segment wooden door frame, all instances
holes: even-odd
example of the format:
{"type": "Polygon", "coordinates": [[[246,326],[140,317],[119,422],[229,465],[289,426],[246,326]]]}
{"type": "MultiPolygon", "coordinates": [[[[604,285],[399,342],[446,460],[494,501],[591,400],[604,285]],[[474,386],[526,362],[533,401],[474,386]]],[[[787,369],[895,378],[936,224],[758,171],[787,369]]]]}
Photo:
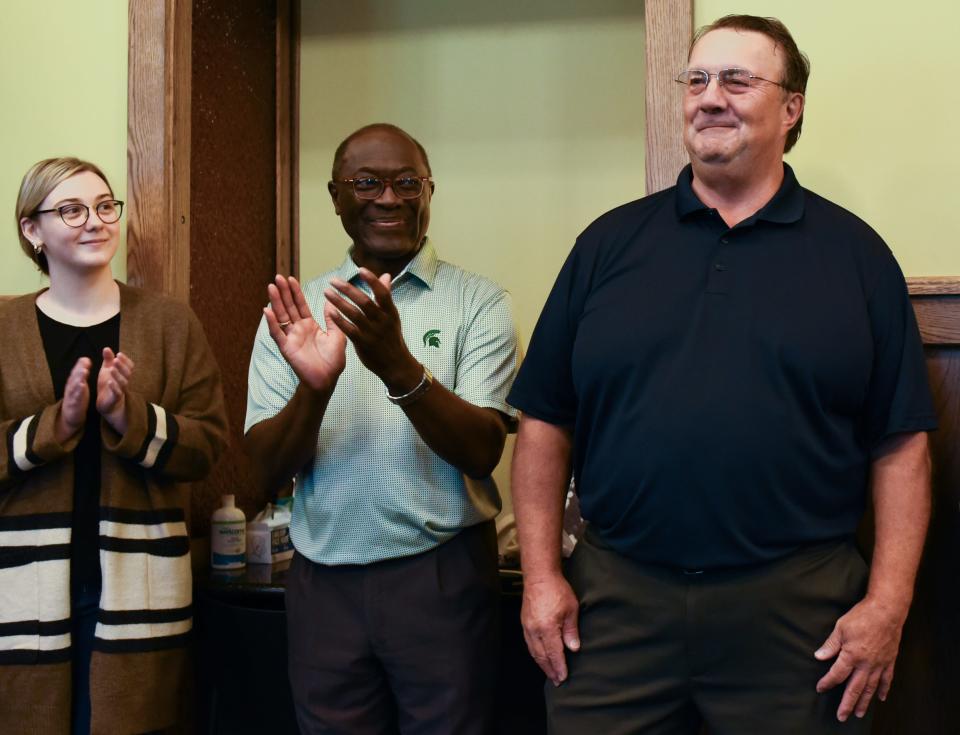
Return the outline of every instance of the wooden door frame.
{"type": "MultiPolygon", "coordinates": [[[[127,263],[128,281],[188,300],[190,277],[190,105],[192,0],[129,0],[128,139],[128,202],[127,263]]],[[[645,91],[646,131],[645,156],[647,193],[671,186],[688,159],[682,143],[682,109],[673,74],[684,65],[693,31],[693,0],[646,0],[644,8],[646,41],[645,91]]],[[[300,0],[278,0],[277,32],[277,239],[277,271],[297,274],[299,257],[298,204],[300,0]]],[[[960,276],[907,278],[926,344],[938,338],[938,330],[945,318],[938,310],[955,308],[953,300],[929,296],[960,296],[960,276]]]]}
{"type": "Polygon", "coordinates": [[[127,281],[131,284],[163,292],[185,301],[189,300],[190,270],[190,161],[192,0],[128,0],[128,80],[127,281]]]}
{"type": "MultiPolygon", "coordinates": [[[[164,292],[184,301],[190,301],[190,207],[192,0],[128,0],[128,84],[127,279],[130,284],[164,292]]],[[[276,213],[276,260],[278,272],[297,274],[298,264],[299,0],[277,0],[276,213]]]]}
{"type": "Polygon", "coordinates": [[[300,0],[278,0],[277,27],[276,41],[277,47],[276,87],[277,91],[276,128],[277,143],[276,152],[276,264],[278,273],[299,276],[299,120],[300,98],[300,0]]]}
{"type": "MultiPolygon", "coordinates": [[[[127,282],[162,291],[188,302],[190,285],[190,165],[191,42],[192,0],[129,0],[127,282]]],[[[649,194],[671,185],[687,159],[681,141],[679,93],[671,78],[683,66],[692,32],[693,0],[645,0],[646,47],[645,90],[646,102],[646,183],[649,194]]],[[[277,270],[297,274],[299,258],[298,226],[299,0],[277,0],[277,270]]]]}

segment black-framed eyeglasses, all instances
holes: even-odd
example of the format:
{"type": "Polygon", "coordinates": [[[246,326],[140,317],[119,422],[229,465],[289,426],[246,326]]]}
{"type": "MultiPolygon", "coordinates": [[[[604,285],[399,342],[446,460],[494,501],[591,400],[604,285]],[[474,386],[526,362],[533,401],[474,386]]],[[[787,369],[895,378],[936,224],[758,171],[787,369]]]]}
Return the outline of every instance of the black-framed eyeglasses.
{"type": "MultiPolygon", "coordinates": [[[[39,214],[57,212],[66,226],[77,228],[84,226],[89,219],[90,209],[87,205],[80,203],[70,203],[52,209],[36,210],[33,214],[39,214]]],[[[119,220],[122,213],[124,202],[119,200],[105,200],[100,202],[94,207],[98,218],[105,224],[112,224],[119,220]]]]}
{"type": "Polygon", "coordinates": [[[707,89],[711,77],[716,77],[718,85],[731,94],[738,94],[746,92],[755,87],[761,82],[772,84],[787,89],[782,83],[760,77],[740,68],[728,68],[715,73],[710,73],[704,70],[690,69],[682,72],[675,78],[676,82],[686,85],[688,93],[695,95],[699,95],[707,89]]]}
{"type": "Polygon", "coordinates": [[[351,183],[355,195],[359,199],[371,200],[379,198],[388,184],[396,196],[402,199],[414,199],[420,197],[423,192],[425,183],[433,183],[433,178],[426,176],[402,175],[391,180],[372,176],[367,176],[336,180],[330,183],[351,183]]]}

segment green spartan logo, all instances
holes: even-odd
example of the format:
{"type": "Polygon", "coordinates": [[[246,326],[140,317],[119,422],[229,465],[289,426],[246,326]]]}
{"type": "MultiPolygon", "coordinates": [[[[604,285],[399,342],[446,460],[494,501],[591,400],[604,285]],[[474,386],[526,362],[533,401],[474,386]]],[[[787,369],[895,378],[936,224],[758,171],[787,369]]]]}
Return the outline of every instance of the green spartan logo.
{"type": "Polygon", "coordinates": [[[422,339],[424,346],[429,346],[439,348],[440,346],[440,329],[431,329],[424,334],[422,339]]]}

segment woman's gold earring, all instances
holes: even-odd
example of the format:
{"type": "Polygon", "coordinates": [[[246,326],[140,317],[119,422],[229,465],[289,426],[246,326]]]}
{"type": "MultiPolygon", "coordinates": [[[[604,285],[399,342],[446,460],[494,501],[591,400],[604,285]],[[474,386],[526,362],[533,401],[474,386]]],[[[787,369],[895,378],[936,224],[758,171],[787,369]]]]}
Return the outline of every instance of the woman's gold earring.
{"type": "Polygon", "coordinates": [[[34,251],[36,256],[40,255],[42,251],[42,242],[37,241],[39,242],[36,242],[32,243],[34,251]]]}

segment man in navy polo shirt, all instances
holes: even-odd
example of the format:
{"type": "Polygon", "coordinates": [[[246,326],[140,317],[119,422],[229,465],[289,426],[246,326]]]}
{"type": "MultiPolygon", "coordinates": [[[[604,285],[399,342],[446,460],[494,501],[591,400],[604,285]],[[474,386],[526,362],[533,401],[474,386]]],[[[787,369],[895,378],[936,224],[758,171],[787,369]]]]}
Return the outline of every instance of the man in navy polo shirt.
{"type": "Polygon", "coordinates": [[[870,699],[887,696],[929,517],[929,465],[926,432],[936,427],[919,335],[901,272],[883,240],[854,215],[802,188],[782,156],[799,138],[809,66],[785,27],[774,19],[728,15],[697,34],[684,72],[684,139],[691,161],[674,187],[607,212],[580,235],[545,305],[509,402],[523,412],[514,461],[513,489],[525,578],[523,621],[529,649],[549,678],[547,704],[554,733],[697,733],[705,722],[711,734],[866,732],[870,699]],[[564,571],[559,558],[562,503],[571,468],[589,530],[564,571]],[[876,540],[869,570],[852,543],[858,522],[871,499],[876,513],[876,540]]]}

